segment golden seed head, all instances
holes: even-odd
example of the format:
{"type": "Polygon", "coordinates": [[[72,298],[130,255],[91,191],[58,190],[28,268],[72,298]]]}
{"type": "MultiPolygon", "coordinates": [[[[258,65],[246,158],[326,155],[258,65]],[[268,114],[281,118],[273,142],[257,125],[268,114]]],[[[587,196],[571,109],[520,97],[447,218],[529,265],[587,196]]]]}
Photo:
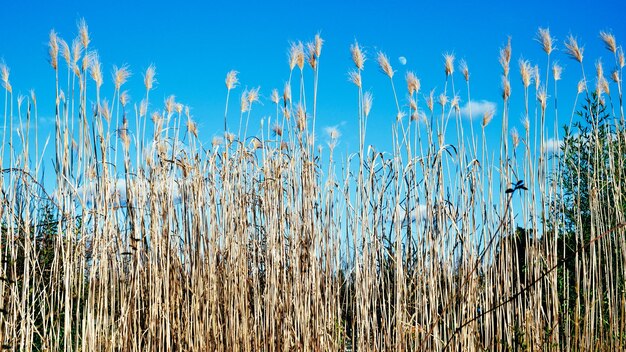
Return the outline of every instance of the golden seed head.
{"type": "Polygon", "coordinates": [[[624,52],[622,48],[620,47],[619,46],[617,55],[618,57],[618,63],[620,68],[624,68],[625,64],[624,52]]]}
{"type": "Polygon", "coordinates": [[[412,96],[415,92],[416,94],[419,92],[420,86],[420,81],[415,75],[413,72],[409,71],[406,75],[407,88],[410,96],[412,96]]]}
{"type": "Polygon", "coordinates": [[[101,66],[97,53],[93,52],[89,53],[91,54],[85,56],[85,58],[89,57],[89,62],[88,66],[90,69],[90,74],[92,78],[96,84],[97,88],[100,88],[103,83],[103,78],[102,73],[101,66]]]}
{"type": "Polygon", "coordinates": [[[306,44],[307,52],[307,60],[312,69],[315,71],[317,70],[317,61],[318,57],[316,51],[316,47],[314,42],[309,42],[306,44]]]}
{"type": "Polygon", "coordinates": [[[388,57],[383,53],[379,52],[377,57],[377,61],[381,70],[382,70],[384,74],[386,74],[389,78],[393,78],[393,76],[395,72],[390,65],[388,57]]]}
{"type": "Polygon", "coordinates": [[[511,43],[511,39],[509,36],[507,44],[504,48],[500,49],[499,60],[500,63],[503,69],[503,74],[506,78],[508,76],[510,68],[510,61],[512,52],[511,43]]]}
{"type": "Polygon", "coordinates": [[[196,138],[198,138],[198,128],[196,123],[189,118],[186,123],[188,132],[191,134],[196,138]]]}
{"type": "Polygon", "coordinates": [[[315,53],[318,59],[321,55],[321,52],[324,40],[321,37],[319,33],[318,32],[315,36],[314,41],[315,49],[315,53]]]}
{"type": "Polygon", "coordinates": [[[121,89],[120,88],[127,80],[130,77],[131,73],[128,67],[129,66],[125,64],[121,67],[113,66],[113,80],[116,91],[117,90],[121,89]]]}
{"type": "Polygon", "coordinates": [[[614,83],[620,83],[620,79],[618,70],[616,69],[612,71],[611,75],[611,79],[612,79],[614,83]]]}
{"type": "Polygon", "coordinates": [[[118,133],[119,137],[121,140],[125,151],[128,151],[130,143],[130,137],[128,133],[126,128],[121,128],[118,133]]]}
{"type": "Polygon", "coordinates": [[[72,61],[74,66],[76,66],[82,54],[83,48],[81,42],[79,38],[75,38],[72,42],[72,61]]]}
{"type": "Polygon", "coordinates": [[[458,95],[455,95],[452,100],[451,103],[451,107],[458,112],[460,110],[459,106],[460,98],[458,95]]]}
{"type": "Polygon", "coordinates": [[[598,96],[602,95],[602,93],[610,94],[610,90],[608,82],[604,76],[603,76],[599,78],[598,77],[597,83],[596,92],[598,96]]]}
{"type": "Polygon", "coordinates": [[[416,111],[417,109],[417,101],[416,103],[415,99],[411,98],[409,100],[409,106],[411,111],[416,111]]]}
{"type": "Polygon", "coordinates": [[[291,102],[292,97],[291,92],[291,87],[289,83],[287,81],[284,86],[283,95],[283,100],[284,106],[287,106],[288,102],[291,102]]]}
{"type": "Polygon", "coordinates": [[[107,122],[109,122],[111,114],[110,113],[109,103],[108,103],[107,99],[104,99],[101,106],[100,111],[101,109],[101,114],[107,122]]]}
{"type": "Polygon", "coordinates": [[[175,111],[180,115],[182,112],[184,107],[183,104],[179,103],[176,103],[174,109],[175,107],[175,111]]]}
{"type": "Polygon", "coordinates": [[[520,138],[519,134],[516,128],[514,127],[513,127],[510,132],[513,145],[514,148],[517,148],[518,144],[519,144],[520,138]]]}
{"type": "Polygon", "coordinates": [[[60,38],[59,37],[58,42],[60,46],[61,54],[65,60],[69,68],[70,67],[71,69],[71,55],[69,46],[66,41],[60,38]]]}
{"type": "Polygon", "coordinates": [[[467,83],[469,80],[469,71],[468,66],[465,60],[463,59],[462,59],[459,64],[459,68],[463,75],[467,83]]]}
{"type": "Polygon", "coordinates": [[[599,79],[604,76],[603,65],[601,61],[601,59],[598,59],[595,64],[596,71],[596,75],[598,79],[599,79]]]}
{"type": "Polygon", "coordinates": [[[535,90],[538,90],[540,85],[541,80],[540,79],[540,75],[539,66],[537,65],[535,65],[533,69],[533,77],[535,85],[535,90]]]}
{"type": "Polygon", "coordinates": [[[552,69],[555,82],[556,81],[560,80],[561,78],[563,68],[560,66],[558,62],[554,62],[552,69]]]}
{"type": "Polygon", "coordinates": [[[364,62],[366,61],[366,57],[364,52],[359,46],[358,42],[354,41],[356,42],[350,46],[352,47],[350,47],[352,59],[355,65],[357,70],[363,70],[364,68],[364,62]]]}
{"type": "Polygon", "coordinates": [[[553,50],[553,46],[554,38],[550,36],[550,33],[549,28],[539,28],[538,30],[537,37],[537,41],[539,41],[542,46],[543,49],[546,54],[550,55],[553,50]]]}
{"type": "Polygon", "coordinates": [[[276,124],[272,126],[272,131],[274,134],[275,135],[279,137],[282,137],[283,133],[283,128],[278,124],[276,124]]]}
{"type": "Polygon", "coordinates": [[[434,90],[431,90],[428,97],[426,99],[427,106],[431,113],[433,112],[434,108],[434,90]]]}
{"type": "Polygon", "coordinates": [[[253,151],[255,150],[262,149],[263,147],[263,143],[257,138],[253,138],[251,141],[251,147],[253,151]]]}
{"type": "Polygon", "coordinates": [[[566,48],[566,52],[570,57],[574,59],[580,63],[582,63],[583,57],[584,48],[579,46],[577,42],[577,39],[571,35],[569,35],[566,42],[565,43],[566,48]]]}
{"type": "Polygon", "coordinates": [[[88,27],[85,20],[81,19],[79,22],[78,26],[79,30],[79,34],[82,45],[85,50],[87,49],[90,42],[88,30],[88,27]]]}
{"type": "Polygon", "coordinates": [[[605,45],[606,48],[614,54],[618,53],[617,52],[617,46],[615,36],[611,33],[603,31],[600,31],[600,36],[605,45]]]}
{"type": "Polygon", "coordinates": [[[537,99],[540,104],[541,108],[541,109],[545,111],[547,104],[547,94],[546,90],[544,86],[541,86],[539,90],[537,92],[537,99]]]}
{"type": "Polygon", "coordinates": [[[234,141],[235,137],[236,136],[232,133],[228,132],[226,132],[225,135],[226,140],[230,143],[232,143],[234,141]]]}
{"type": "Polygon", "coordinates": [[[578,82],[577,87],[577,93],[580,94],[584,92],[587,88],[586,85],[586,81],[583,79],[582,79],[578,82]]]}
{"type": "Polygon", "coordinates": [[[246,112],[250,109],[250,105],[248,99],[248,91],[246,90],[244,90],[241,96],[240,101],[240,110],[242,113],[246,112]]]}
{"type": "Polygon", "coordinates": [[[520,72],[523,84],[525,88],[529,88],[531,81],[531,76],[533,72],[533,70],[529,61],[527,60],[520,59],[519,64],[520,72]]]}
{"type": "Polygon", "coordinates": [[[247,95],[247,99],[250,106],[255,102],[259,102],[259,95],[260,87],[257,87],[250,90],[247,95]]]}
{"type": "Polygon", "coordinates": [[[127,92],[126,90],[121,93],[119,98],[120,102],[120,104],[124,107],[127,105],[130,100],[130,95],[129,97],[128,90],[127,92]]]}
{"type": "Polygon", "coordinates": [[[271,100],[274,104],[278,104],[280,100],[279,94],[277,90],[278,89],[273,89],[271,93],[271,100]]]}
{"type": "Polygon", "coordinates": [[[146,116],[147,112],[148,104],[147,100],[143,99],[142,100],[140,103],[139,110],[139,116],[142,117],[146,116]]]}
{"type": "Polygon", "coordinates": [[[147,91],[152,90],[153,86],[156,81],[155,76],[156,72],[155,70],[155,66],[151,64],[146,70],[145,74],[144,75],[144,87],[145,85],[147,91]]]}
{"type": "Polygon", "coordinates": [[[225,81],[226,86],[228,90],[230,90],[236,87],[239,82],[237,75],[238,75],[238,71],[232,70],[227,73],[225,81]]]}
{"type": "Polygon", "coordinates": [[[175,100],[175,96],[174,95],[170,95],[164,102],[165,108],[166,113],[167,111],[168,117],[173,113],[175,109],[177,104],[175,100]]]}
{"type": "Polygon", "coordinates": [[[528,117],[526,115],[526,117],[521,120],[523,121],[521,121],[525,131],[527,134],[530,130],[530,121],[528,117]]]}
{"type": "Polygon", "coordinates": [[[448,76],[454,73],[454,62],[455,58],[454,54],[446,53],[445,55],[444,53],[444,57],[445,65],[444,63],[445,71],[445,75],[448,76]]]}
{"type": "Polygon", "coordinates": [[[357,87],[362,88],[362,84],[360,71],[355,70],[351,70],[348,74],[349,78],[349,82],[350,81],[357,86],[357,87]]]}
{"type": "Polygon", "coordinates": [[[485,111],[484,115],[483,113],[482,126],[483,128],[487,126],[493,118],[495,113],[496,112],[492,109],[488,109],[490,110],[485,111]]]}
{"type": "Polygon", "coordinates": [[[364,93],[363,98],[363,113],[366,118],[369,114],[371,110],[371,108],[373,104],[373,96],[371,92],[368,91],[364,93]]]}
{"type": "Polygon", "coordinates": [[[291,43],[289,51],[289,64],[290,70],[294,69],[296,65],[302,70],[304,65],[305,58],[304,49],[302,42],[296,43],[291,43]]]}
{"type": "Polygon", "coordinates": [[[438,100],[439,105],[443,106],[442,107],[443,109],[448,102],[448,97],[444,94],[443,93],[439,95],[438,100]]]}
{"type": "Polygon", "coordinates": [[[214,136],[211,143],[213,147],[214,148],[222,144],[223,144],[223,138],[219,136],[214,136]]]}
{"type": "Polygon", "coordinates": [[[58,51],[59,53],[58,38],[56,32],[52,29],[49,35],[49,47],[50,63],[52,67],[55,71],[58,67],[58,51]]]}
{"type": "Polygon", "coordinates": [[[2,80],[3,86],[9,93],[12,93],[12,87],[9,81],[10,70],[6,64],[2,63],[0,63],[0,75],[2,80]]]}
{"type": "Polygon", "coordinates": [[[505,77],[503,77],[502,82],[502,96],[505,101],[509,99],[511,92],[511,87],[509,79],[505,77]]]}

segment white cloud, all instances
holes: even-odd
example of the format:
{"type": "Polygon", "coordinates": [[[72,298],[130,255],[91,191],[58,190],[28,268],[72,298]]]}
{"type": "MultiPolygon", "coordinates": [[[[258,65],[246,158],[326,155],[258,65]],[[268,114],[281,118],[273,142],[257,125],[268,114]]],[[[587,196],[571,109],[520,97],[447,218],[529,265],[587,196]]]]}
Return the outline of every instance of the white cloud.
{"type": "Polygon", "coordinates": [[[546,142],[543,147],[543,149],[545,152],[550,154],[559,153],[563,144],[563,140],[553,138],[549,138],[546,142]]]}
{"type": "Polygon", "coordinates": [[[467,103],[461,108],[461,112],[462,116],[472,119],[481,119],[486,112],[491,111],[495,113],[497,108],[496,103],[490,101],[484,100],[479,100],[477,101],[471,101],[467,103]],[[471,116],[469,115],[471,111],[471,116]]]}

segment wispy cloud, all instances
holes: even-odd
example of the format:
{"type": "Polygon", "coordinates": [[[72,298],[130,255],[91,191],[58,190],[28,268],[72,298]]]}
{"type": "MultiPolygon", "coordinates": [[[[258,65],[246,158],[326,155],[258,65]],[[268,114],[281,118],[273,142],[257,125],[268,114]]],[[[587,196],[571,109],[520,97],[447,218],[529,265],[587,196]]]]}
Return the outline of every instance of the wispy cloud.
{"type": "Polygon", "coordinates": [[[477,101],[473,101],[467,102],[461,109],[461,115],[467,118],[470,119],[482,118],[485,113],[492,110],[495,114],[497,108],[496,103],[486,100],[479,100],[477,101]]]}
{"type": "Polygon", "coordinates": [[[549,138],[544,145],[543,150],[547,153],[549,154],[560,153],[563,142],[562,140],[553,138],[549,138]]]}

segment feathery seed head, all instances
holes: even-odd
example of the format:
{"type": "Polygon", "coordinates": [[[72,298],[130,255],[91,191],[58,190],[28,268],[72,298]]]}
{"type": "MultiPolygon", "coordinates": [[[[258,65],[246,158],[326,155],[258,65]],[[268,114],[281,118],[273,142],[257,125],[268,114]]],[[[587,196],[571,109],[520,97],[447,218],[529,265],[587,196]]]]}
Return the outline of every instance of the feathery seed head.
{"type": "Polygon", "coordinates": [[[390,78],[393,78],[393,76],[395,72],[392,68],[389,62],[388,58],[384,53],[380,52],[379,52],[377,57],[377,61],[381,70],[390,78]]]}
{"type": "Polygon", "coordinates": [[[247,95],[247,99],[250,106],[255,102],[259,102],[259,93],[260,87],[257,87],[250,90],[247,95]]]}
{"type": "Polygon", "coordinates": [[[232,70],[227,73],[226,77],[225,82],[227,89],[228,90],[235,88],[239,81],[237,75],[238,75],[238,71],[232,70]]]}
{"type": "Polygon", "coordinates": [[[108,123],[110,120],[110,115],[111,117],[109,104],[107,99],[104,99],[100,108],[101,114],[108,123]]]}
{"type": "Polygon", "coordinates": [[[50,64],[55,71],[58,67],[58,51],[59,53],[58,38],[56,32],[53,30],[51,30],[49,36],[49,46],[50,64]]]}
{"type": "Polygon", "coordinates": [[[448,97],[444,94],[443,93],[439,95],[438,102],[440,106],[441,104],[442,109],[445,108],[445,107],[448,102],[448,97]]]}
{"type": "Polygon", "coordinates": [[[315,52],[317,58],[319,58],[321,56],[321,52],[324,40],[321,37],[319,33],[317,33],[314,38],[315,52]]]}
{"type": "Polygon", "coordinates": [[[535,90],[538,90],[540,85],[541,80],[540,79],[540,75],[539,66],[537,65],[535,65],[533,69],[533,78],[535,85],[535,90]]]}
{"type": "Polygon", "coordinates": [[[78,65],[77,64],[83,51],[83,47],[79,38],[75,38],[72,42],[72,61],[74,65],[78,65]]]}
{"type": "Polygon", "coordinates": [[[359,70],[359,71],[364,69],[364,62],[366,61],[366,57],[364,52],[359,46],[358,42],[354,41],[356,42],[350,46],[352,47],[350,47],[352,59],[355,65],[357,70],[359,70]]]}
{"type": "Polygon", "coordinates": [[[373,97],[372,92],[368,91],[364,93],[363,98],[363,112],[365,117],[367,117],[370,113],[373,102],[373,97]]]}
{"type": "Polygon", "coordinates": [[[127,80],[130,77],[131,73],[128,67],[129,66],[125,64],[121,67],[113,66],[113,80],[116,91],[117,90],[121,89],[120,88],[127,80]]]}
{"type": "Polygon", "coordinates": [[[118,131],[118,135],[121,141],[125,151],[128,151],[130,144],[130,137],[126,128],[123,128],[118,131]]]}
{"type": "Polygon", "coordinates": [[[495,113],[496,112],[492,109],[488,109],[490,110],[485,111],[484,115],[483,113],[482,126],[483,128],[487,126],[493,118],[495,113]]]}
{"type": "Polygon", "coordinates": [[[511,43],[511,39],[509,36],[507,44],[504,48],[500,49],[499,61],[503,69],[503,74],[506,78],[508,76],[510,68],[510,61],[512,52],[511,43]]]}
{"type": "Polygon", "coordinates": [[[550,55],[553,50],[553,43],[555,40],[554,38],[550,36],[550,33],[549,28],[539,28],[538,31],[536,40],[541,44],[543,49],[546,54],[550,55]]]}
{"type": "Polygon", "coordinates": [[[611,78],[613,81],[613,82],[618,84],[620,83],[620,79],[618,70],[616,69],[614,70],[613,70],[611,74],[611,78]]]}
{"type": "Polygon", "coordinates": [[[571,35],[569,35],[566,42],[565,43],[566,48],[566,52],[570,57],[574,59],[580,63],[582,63],[583,57],[584,47],[580,47],[577,42],[577,39],[571,35]]]}
{"type": "Polygon", "coordinates": [[[516,128],[514,127],[513,127],[510,132],[513,145],[514,148],[517,148],[518,144],[519,144],[520,138],[519,134],[516,128]]]}
{"type": "Polygon", "coordinates": [[[240,100],[240,109],[241,113],[247,112],[250,109],[250,105],[248,99],[248,91],[247,89],[243,91],[240,100]]]}
{"type": "Polygon", "coordinates": [[[431,113],[433,112],[434,108],[434,90],[431,90],[428,97],[426,97],[426,100],[427,106],[431,113]]]}
{"type": "Polygon", "coordinates": [[[140,103],[139,110],[139,116],[142,117],[146,116],[147,112],[148,104],[147,100],[143,99],[142,99],[140,103]]]}
{"type": "MultiPolygon", "coordinates": [[[[96,84],[97,88],[100,88],[103,83],[103,78],[102,73],[101,66],[97,52],[90,52],[85,58],[83,61],[84,63],[86,58],[90,63],[86,66],[90,68],[90,74],[92,78],[96,84]]],[[[83,65],[83,70],[85,70],[85,65],[83,65]]]]}
{"type": "Polygon", "coordinates": [[[175,111],[180,115],[182,112],[184,108],[183,104],[179,103],[176,103],[174,107],[175,111]]]}
{"type": "Polygon", "coordinates": [[[558,61],[554,63],[552,69],[555,82],[556,81],[560,80],[561,78],[563,68],[559,65],[558,61]]]}
{"type": "Polygon", "coordinates": [[[280,99],[279,94],[277,90],[278,89],[273,89],[271,93],[271,101],[275,104],[277,105],[279,103],[280,99]]]}
{"type": "Polygon", "coordinates": [[[222,144],[223,144],[224,141],[222,137],[218,136],[214,136],[211,143],[213,148],[214,148],[222,144]]]}
{"type": "Polygon", "coordinates": [[[287,81],[284,86],[283,95],[283,101],[285,108],[287,105],[289,101],[290,103],[292,98],[291,91],[291,87],[289,83],[287,81]]]}
{"type": "Polygon", "coordinates": [[[188,118],[186,125],[187,129],[187,131],[191,134],[196,138],[198,138],[198,129],[197,125],[192,119],[188,118]]]}
{"type": "Polygon", "coordinates": [[[155,66],[151,64],[147,69],[144,75],[144,87],[145,85],[147,91],[151,90],[153,86],[154,82],[156,82],[155,75],[155,66]]]}
{"type": "Polygon", "coordinates": [[[307,60],[312,69],[315,71],[317,70],[317,64],[318,56],[316,50],[316,46],[314,42],[308,42],[307,44],[306,42],[307,54],[307,60]]]}
{"type": "Polygon", "coordinates": [[[398,111],[396,117],[396,121],[399,121],[403,119],[406,115],[404,112],[400,111],[398,111]]]}
{"type": "Polygon", "coordinates": [[[527,88],[530,86],[531,80],[531,76],[533,72],[533,71],[532,67],[529,61],[527,60],[520,59],[519,62],[520,73],[524,87],[527,88]]]}
{"type": "Polygon", "coordinates": [[[511,87],[509,79],[507,77],[503,77],[502,80],[502,94],[503,100],[507,101],[509,99],[511,92],[511,87]]]}
{"type": "Polygon", "coordinates": [[[293,41],[290,45],[289,54],[289,64],[290,70],[294,69],[296,65],[302,70],[304,65],[305,58],[303,42],[293,43],[293,41]]]}
{"type": "Polygon", "coordinates": [[[609,87],[608,82],[604,76],[598,78],[596,86],[596,94],[599,96],[603,94],[603,93],[610,94],[610,90],[609,87]]]}
{"type": "Polygon", "coordinates": [[[468,66],[465,60],[463,59],[462,59],[459,64],[459,68],[463,75],[467,83],[469,80],[469,71],[468,66]]]}
{"type": "Polygon", "coordinates": [[[120,104],[124,107],[127,105],[130,100],[130,97],[127,90],[126,90],[121,93],[119,98],[120,104]]]}
{"type": "Polygon", "coordinates": [[[37,101],[35,92],[32,88],[30,91],[30,93],[31,99],[33,103],[34,107],[35,106],[37,105],[37,101]]]}
{"type": "Polygon", "coordinates": [[[595,64],[596,72],[596,77],[599,79],[604,76],[603,65],[601,59],[598,59],[595,64]]]}
{"type": "Polygon", "coordinates": [[[410,96],[412,96],[415,92],[416,94],[419,92],[420,86],[420,81],[415,75],[413,72],[409,71],[406,75],[406,79],[408,91],[410,96]]]}
{"type": "Polygon", "coordinates": [[[460,99],[461,98],[457,95],[455,95],[452,100],[451,102],[451,106],[454,110],[458,112],[460,109],[459,105],[460,99]]]}
{"type": "Polygon", "coordinates": [[[537,92],[537,99],[540,104],[542,110],[545,111],[547,104],[547,94],[546,90],[544,86],[541,86],[539,90],[537,92]]]}
{"type": "Polygon", "coordinates": [[[587,90],[586,84],[586,81],[583,79],[582,79],[578,82],[577,87],[577,93],[580,94],[587,90]]]}
{"type": "Polygon", "coordinates": [[[227,132],[225,133],[225,137],[228,142],[228,143],[232,143],[234,141],[235,137],[235,135],[233,133],[227,132]]]}
{"type": "Polygon", "coordinates": [[[165,101],[164,103],[165,107],[165,111],[167,112],[168,118],[173,113],[176,108],[177,103],[176,103],[174,95],[170,95],[165,101]]]}
{"type": "Polygon", "coordinates": [[[0,63],[0,75],[2,80],[3,86],[9,93],[12,93],[12,87],[9,81],[10,70],[6,64],[2,63],[0,63]]]}
{"type": "Polygon", "coordinates": [[[411,111],[416,111],[417,109],[417,103],[414,98],[409,98],[409,106],[411,111]]]}
{"type": "Polygon", "coordinates": [[[279,137],[282,137],[283,133],[283,128],[278,124],[276,124],[272,126],[272,130],[273,134],[279,137]]]}
{"type": "Polygon", "coordinates": [[[70,68],[72,67],[71,62],[71,55],[69,46],[66,41],[60,38],[59,37],[58,42],[60,47],[61,53],[67,64],[70,68]]]}
{"type": "Polygon", "coordinates": [[[523,126],[526,133],[529,133],[530,129],[530,121],[527,115],[526,117],[522,119],[522,126],[523,126]]]}
{"type": "Polygon", "coordinates": [[[605,45],[606,48],[614,54],[618,53],[617,52],[617,46],[615,36],[611,33],[603,31],[600,31],[600,36],[605,45]]]}
{"type": "Polygon", "coordinates": [[[264,148],[263,147],[263,143],[256,137],[251,140],[251,148],[253,151],[256,150],[264,148]]]}
{"type": "Polygon", "coordinates": [[[445,69],[445,75],[448,76],[454,73],[454,61],[455,57],[454,54],[446,53],[445,55],[444,53],[445,69]]]}
{"type": "Polygon", "coordinates": [[[79,34],[82,45],[85,50],[87,49],[90,42],[88,27],[85,20],[81,19],[79,22],[78,26],[79,30],[79,34]]]}
{"type": "Polygon", "coordinates": [[[360,71],[355,70],[351,70],[348,74],[349,78],[349,80],[359,88],[362,88],[362,84],[360,71]]]}
{"type": "Polygon", "coordinates": [[[617,55],[618,57],[618,63],[620,68],[624,68],[625,64],[624,52],[621,46],[618,49],[617,55]]]}

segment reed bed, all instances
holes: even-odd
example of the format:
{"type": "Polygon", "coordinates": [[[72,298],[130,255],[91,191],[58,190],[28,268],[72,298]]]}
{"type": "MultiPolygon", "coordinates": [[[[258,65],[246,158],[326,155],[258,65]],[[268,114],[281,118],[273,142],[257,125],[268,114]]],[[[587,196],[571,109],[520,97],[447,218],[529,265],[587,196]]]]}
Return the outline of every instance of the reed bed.
{"type": "Polygon", "coordinates": [[[122,86],[131,78],[129,67],[114,67],[112,97],[104,99],[102,65],[92,48],[86,23],[81,22],[72,45],[50,32],[50,62],[56,82],[56,102],[38,102],[35,95],[15,96],[6,64],[1,67],[5,94],[2,157],[0,304],[0,341],[4,350],[19,351],[229,351],[508,350],[622,350],[626,349],[625,233],[624,122],[622,95],[623,52],[609,32],[600,36],[616,59],[610,83],[598,63],[595,90],[585,71],[583,51],[574,37],[567,38],[564,49],[581,67],[578,97],[571,111],[588,112],[592,123],[585,132],[572,126],[560,153],[549,153],[547,131],[557,120],[557,89],[562,69],[551,59],[553,39],[545,28],[537,35],[548,62],[543,66],[520,60],[518,76],[509,41],[501,50],[502,88],[501,112],[487,111],[468,132],[461,122],[460,101],[470,101],[470,70],[464,61],[457,67],[454,55],[446,54],[440,68],[445,75],[444,90],[425,94],[415,73],[398,78],[384,52],[367,63],[388,77],[397,108],[396,121],[390,121],[394,150],[381,152],[365,143],[373,95],[363,90],[366,54],[357,42],[349,48],[355,67],[348,75],[359,96],[354,102],[359,129],[359,149],[343,157],[334,152],[340,132],[330,128],[328,146],[315,139],[318,74],[323,42],[317,35],[310,44],[295,43],[290,50],[290,74],[281,94],[275,89],[270,96],[277,113],[256,137],[246,135],[259,97],[259,88],[243,91],[238,112],[229,111],[228,100],[237,94],[237,71],[226,74],[224,135],[203,146],[189,109],[170,97],[161,108],[150,102],[156,70],[151,66],[144,74],[145,96],[132,105],[122,86]],[[54,152],[55,189],[47,189],[41,182],[43,142],[28,135],[37,132],[38,103],[55,105],[54,152]],[[511,98],[525,103],[523,130],[511,129],[511,98]],[[495,150],[485,131],[490,122],[502,124],[501,145],[495,150]],[[524,87],[511,95],[511,84],[524,87]],[[582,136],[593,143],[573,143],[582,136]]]}

